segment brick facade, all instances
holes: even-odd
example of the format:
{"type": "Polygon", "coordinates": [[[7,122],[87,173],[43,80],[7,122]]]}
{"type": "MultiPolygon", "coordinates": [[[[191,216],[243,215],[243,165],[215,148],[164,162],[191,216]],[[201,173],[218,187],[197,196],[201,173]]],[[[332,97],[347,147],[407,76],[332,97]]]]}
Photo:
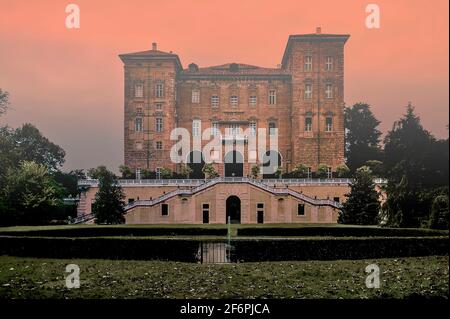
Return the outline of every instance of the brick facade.
{"type": "MultiPolygon", "coordinates": [[[[124,128],[125,165],[138,169],[146,168],[153,171],[163,166],[177,172],[179,165],[170,161],[170,150],[176,141],[170,141],[170,133],[174,127],[185,127],[192,134],[194,120],[200,120],[202,131],[216,123],[223,135],[226,128],[235,125],[245,131],[253,122],[259,130],[274,125],[278,130],[278,148],[283,169],[289,171],[300,162],[315,171],[319,164],[325,164],[335,172],[336,167],[344,163],[344,45],[349,35],[322,34],[293,35],[289,37],[280,68],[265,68],[235,63],[203,68],[192,63],[184,69],[177,54],[159,51],[154,43],[152,50],[120,55],[124,63],[125,83],[124,128]],[[306,91],[312,91],[310,95],[306,91]]],[[[244,143],[242,152],[238,142],[232,149],[238,149],[244,158],[243,176],[250,175],[251,165],[247,148],[244,143]]],[[[225,175],[225,164],[214,164],[220,174],[225,175]]],[[[224,145],[219,155],[222,160],[226,155],[224,145]]],[[[203,148],[209,141],[201,141],[203,148]]],[[[263,158],[259,155],[257,160],[260,164],[263,158]]]]}

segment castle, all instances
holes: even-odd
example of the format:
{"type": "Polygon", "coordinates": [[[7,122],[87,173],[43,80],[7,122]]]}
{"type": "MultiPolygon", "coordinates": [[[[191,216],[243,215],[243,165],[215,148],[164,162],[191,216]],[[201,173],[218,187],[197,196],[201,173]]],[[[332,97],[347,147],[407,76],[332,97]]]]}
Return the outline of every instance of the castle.
{"type": "MultiPolygon", "coordinates": [[[[136,180],[121,182],[127,198],[126,223],[224,223],[228,220],[238,223],[336,223],[341,200],[348,191],[348,180],[333,180],[336,169],[344,163],[344,46],[350,35],[324,34],[318,28],[315,34],[290,35],[280,65],[276,68],[267,68],[233,62],[216,66],[202,67],[192,62],[184,69],[178,54],[160,51],[154,42],[151,50],[120,55],[124,68],[124,163],[136,172],[136,180]],[[288,173],[301,163],[307,170],[307,178],[300,180],[274,179],[278,169],[288,173]],[[163,169],[179,172],[184,164],[191,168],[189,179],[173,180],[160,180],[163,169]],[[203,169],[206,162],[219,174],[217,178],[206,181],[203,169]],[[188,149],[175,147],[182,132],[186,132],[188,149]],[[326,167],[326,180],[320,180],[314,178],[319,166],[326,167]],[[143,170],[156,172],[156,180],[140,179],[143,170]],[[259,172],[256,177],[252,172],[255,165],[259,172]],[[207,146],[212,140],[216,141],[213,148],[207,146]]],[[[79,207],[79,215],[88,215],[98,185],[97,181],[82,181],[80,185],[84,190],[79,207]]]]}

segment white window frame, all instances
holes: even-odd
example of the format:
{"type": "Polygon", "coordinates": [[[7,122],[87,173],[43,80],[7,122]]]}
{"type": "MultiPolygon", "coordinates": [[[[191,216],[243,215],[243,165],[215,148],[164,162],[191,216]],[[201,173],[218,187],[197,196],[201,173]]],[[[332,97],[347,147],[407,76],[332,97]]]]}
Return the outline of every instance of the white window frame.
{"type": "Polygon", "coordinates": [[[237,107],[239,102],[238,96],[236,95],[232,95],[229,100],[231,108],[232,107],[237,107]]]}
{"type": "Polygon", "coordinates": [[[257,106],[257,96],[255,95],[251,95],[249,98],[249,106],[253,107],[257,106]]]}
{"type": "Polygon", "coordinates": [[[162,168],[160,167],[158,167],[155,169],[156,179],[161,179],[161,172],[162,168]]]}
{"type": "Polygon", "coordinates": [[[212,127],[212,132],[211,132],[213,136],[220,136],[221,132],[220,131],[220,126],[218,122],[217,121],[213,121],[212,124],[211,129],[212,127]]]}
{"type": "Polygon", "coordinates": [[[137,117],[135,120],[135,132],[142,132],[143,130],[143,119],[141,117],[137,117]]]}
{"type": "Polygon", "coordinates": [[[325,131],[328,132],[332,132],[333,130],[333,117],[329,116],[328,115],[325,119],[325,131]],[[331,123],[328,123],[329,118],[331,123]]]}
{"type": "Polygon", "coordinates": [[[306,57],[305,55],[304,67],[304,71],[312,71],[313,61],[313,57],[309,55],[307,55],[306,57]]]}
{"type": "Polygon", "coordinates": [[[143,98],[144,96],[144,85],[142,84],[135,84],[134,91],[135,89],[134,94],[134,96],[137,98],[143,98]]]}
{"type": "Polygon", "coordinates": [[[155,145],[156,143],[156,150],[163,150],[163,146],[162,141],[156,141],[155,145]]]}
{"type": "Polygon", "coordinates": [[[328,99],[332,99],[333,97],[333,88],[332,84],[326,84],[325,89],[325,97],[328,99]]]}
{"type": "Polygon", "coordinates": [[[237,136],[239,134],[240,130],[240,125],[238,124],[230,124],[228,127],[228,134],[232,136],[237,136]]]}
{"type": "Polygon", "coordinates": [[[200,136],[201,132],[201,120],[195,119],[192,123],[192,135],[196,137],[200,136]]]}
{"type": "Polygon", "coordinates": [[[332,168],[331,167],[327,167],[327,178],[330,179],[332,178],[332,168]]]}
{"type": "Polygon", "coordinates": [[[333,57],[331,56],[327,56],[326,59],[326,71],[332,71],[333,69],[333,57]]]}
{"type": "Polygon", "coordinates": [[[155,105],[155,109],[158,110],[162,110],[163,108],[163,104],[161,103],[156,103],[155,105]]]}
{"type": "Polygon", "coordinates": [[[218,108],[219,106],[219,96],[217,95],[212,95],[211,98],[211,107],[214,108],[218,108]]]}
{"type": "Polygon", "coordinates": [[[137,168],[135,171],[135,175],[137,180],[141,180],[141,169],[137,168]]]}
{"type": "Polygon", "coordinates": [[[162,117],[159,117],[155,118],[155,131],[160,133],[161,131],[162,133],[164,128],[163,123],[163,119],[162,117]]]}
{"type": "Polygon", "coordinates": [[[268,126],[269,130],[269,136],[271,136],[275,135],[275,132],[277,128],[276,122],[269,122],[268,126]],[[273,127],[270,126],[274,125],[273,126],[273,127]]]}
{"type": "Polygon", "coordinates": [[[163,83],[157,83],[155,86],[155,94],[156,98],[163,98],[164,96],[164,87],[163,83]]]}
{"type": "Polygon", "coordinates": [[[270,90],[269,91],[269,105],[276,105],[276,90],[272,89],[270,90]]]}
{"type": "Polygon", "coordinates": [[[312,99],[312,84],[308,83],[306,84],[305,85],[304,98],[310,100],[308,99],[312,99]]]}
{"type": "Polygon", "coordinates": [[[305,131],[307,132],[311,132],[312,130],[312,117],[308,116],[306,117],[305,118],[305,131]],[[310,121],[310,123],[307,123],[307,119],[311,120],[310,121]]]}
{"type": "Polygon", "coordinates": [[[198,89],[193,89],[191,93],[191,102],[196,104],[200,103],[200,90],[198,89]]]}
{"type": "Polygon", "coordinates": [[[249,129],[250,133],[250,136],[256,136],[257,128],[257,123],[255,121],[251,121],[249,125],[250,131],[249,129]]]}
{"type": "Polygon", "coordinates": [[[310,179],[312,178],[312,168],[311,167],[307,167],[307,178],[310,179]]]}

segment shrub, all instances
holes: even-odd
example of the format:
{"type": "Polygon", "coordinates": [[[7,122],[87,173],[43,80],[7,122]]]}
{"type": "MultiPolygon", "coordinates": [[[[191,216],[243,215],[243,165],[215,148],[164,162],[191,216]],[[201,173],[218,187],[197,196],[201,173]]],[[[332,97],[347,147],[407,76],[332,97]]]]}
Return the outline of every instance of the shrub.
{"type": "Polygon", "coordinates": [[[324,164],[320,164],[317,169],[316,176],[318,178],[327,178],[328,166],[324,164]]]}

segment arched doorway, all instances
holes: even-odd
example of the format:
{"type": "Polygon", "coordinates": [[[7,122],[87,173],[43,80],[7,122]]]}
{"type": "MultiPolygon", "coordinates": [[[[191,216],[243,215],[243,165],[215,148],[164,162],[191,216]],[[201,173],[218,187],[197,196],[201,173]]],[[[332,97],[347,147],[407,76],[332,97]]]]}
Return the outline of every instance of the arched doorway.
{"type": "Polygon", "coordinates": [[[187,161],[189,167],[190,167],[192,171],[189,177],[192,179],[204,179],[205,177],[204,173],[202,171],[205,164],[202,152],[198,151],[193,151],[189,153],[187,161]]]}
{"type": "Polygon", "coordinates": [[[241,202],[239,198],[239,197],[233,195],[233,196],[228,197],[226,201],[226,223],[228,223],[228,219],[230,218],[231,223],[236,224],[240,224],[241,222],[241,202]]]}
{"type": "Polygon", "coordinates": [[[269,150],[264,154],[262,163],[263,169],[263,178],[276,178],[276,174],[275,174],[277,170],[281,165],[282,161],[279,152],[273,150],[269,150]]]}
{"type": "Polygon", "coordinates": [[[237,151],[229,151],[225,156],[225,176],[228,177],[242,177],[243,175],[243,157],[241,153],[237,151]]]}

